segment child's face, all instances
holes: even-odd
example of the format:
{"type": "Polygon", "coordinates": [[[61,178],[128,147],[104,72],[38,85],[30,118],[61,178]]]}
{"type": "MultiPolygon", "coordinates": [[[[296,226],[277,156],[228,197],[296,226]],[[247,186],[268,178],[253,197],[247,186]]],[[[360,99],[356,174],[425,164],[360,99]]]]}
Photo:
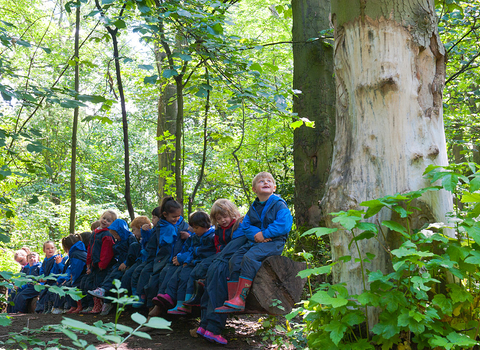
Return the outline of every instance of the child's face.
{"type": "Polygon", "coordinates": [[[109,213],[104,213],[100,219],[100,228],[104,229],[109,227],[113,222],[114,220],[113,216],[109,213]]]}
{"type": "Polygon", "coordinates": [[[177,223],[181,215],[181,209],[177,209],[170,213],[164,212],[163,211],[163,216],[164,216],[166,221],[174,225],[177,223]]]}
{"type": "Polygon", "coordinates": [[[141,238],[141,231],[140,227],[133,227],[132,225],[132,229],[131,229],[136,238],[139,239],[141,238]]]}
{"type": "Polygon", "coordinates": [[[233,220],[234,219],[227,215],[225,216],[221,214],[217,214],[215,218],[218,223],[221,227],[228,227],[233,220]]]}
{"type": "Polygon", "coordinates": [[[18,253],[16,258],[15,261],[21,265],[24,266],[27,262],[28,264],[26,253],[18,253]]]}
{"type": "Polygon", "coordinates": [[[269,196],[274,193],[276,189],[276,185],[274,183],[273,179],[269,177],[261,177],[257,182],[252,188],[253,192],[257,194],[257,196],[269,196]]]}
{"type": "Polygon", "coordinates": [[[43,250],[46,256],[46,258],[49,258],[55,255],[56,249],[53,243],[46,243],[44,246],[43,250]]]}
{"type": "Polygon", "coordinates": [[[154,215],[153,214],[152,219],[153,226],[156,226],[159,220],[160,220],[159,217],[158,217],[154,215]]]}
{"type": "Polygon", "coordinates": [[[117,232],[117,231],[110,229],[109,231],[112,236],[118,241],[122,240],[121,239],[121,238],[117,232]]]}
{"type": "Polygon", "coordinates": [[[29,256],[28,262],[30,266],[32,266],[39,262],[37,261],[39,260],[37,255],[33,255],[29,256]]]}
{"type": "Polygon", "coordinates": [[[198,226],[191,226],[192,231],[198,236],[201,236],[209,230],[209,228],[206,228],[198,226]]]}

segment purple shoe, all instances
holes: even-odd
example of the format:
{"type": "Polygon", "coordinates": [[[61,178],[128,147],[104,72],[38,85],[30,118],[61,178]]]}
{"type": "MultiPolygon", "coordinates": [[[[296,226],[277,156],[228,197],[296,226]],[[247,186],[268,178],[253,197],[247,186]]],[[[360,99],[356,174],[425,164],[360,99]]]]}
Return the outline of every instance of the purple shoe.
{"type": "Polygon", "coordinates": [[[153,304],[163,307],[168,310],[169,309],[173,308],[175,306],[175,302],[172,299],[168,294],[159,294],[154,298],[152,300],[153,304]]]}
{"type": "Polygon", "coordinates": [[[211,332],[207,330],[204,334],[203,336],[210,341],[220,344],[225,345],[229,342],[221,335],[216,335],[211,332]]]}
{"type": "Polygon", "coordinates": [[[206,331],[204,328],[200,327],[198,327],[196,333],[203,337],[206,331]]]}

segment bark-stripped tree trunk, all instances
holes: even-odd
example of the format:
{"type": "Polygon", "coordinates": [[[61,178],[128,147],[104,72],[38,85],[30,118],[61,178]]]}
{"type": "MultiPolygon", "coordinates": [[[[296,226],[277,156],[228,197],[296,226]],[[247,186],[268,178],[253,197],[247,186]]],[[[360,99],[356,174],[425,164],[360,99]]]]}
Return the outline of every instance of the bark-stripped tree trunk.
{"type": "MultiPolygon", "coordinates": [[[[166,179],[174,172],[173,166],[175,157],[175,151],[173,146],[169,145],[171,141],[160,139],[159,138],[163,137],[166,131],[168,131],[170,135],[175,135],[176,125],[177,106],[176,99],[176,86],[168,83],[162,85],[158,102],[157,134],[158,168],[159,173],[158,180],[158,200],[159,204],[164,196],[169,194],[165,192],[165,187],[167,183],[166,179]]],[[[160,47],[156,41],[155,43],[155,53],[157,69],[159,76],[162,75],[163,64],[162,63],[166,55],[166,54],[160,51],[160,47]]]]}
{"type": "Polygon", "coordinates": [[[308,39],[317,38],[320,31],[329,29],[330,0],[292,0],[293,20],[293,47],[294,69],[293,88],[302,92],[294,97],[293,111],[301,118],[307,118],[316,123],[314,128],[302,126],[294,131],[294,142],[295,200],[294,199],[297,226],[302,227],[318,226],[322,218],[319,203],[324,194],[331,163],[335,130],[335,86],[333,70],[333,48],[320,40],[308,41],[308,39]]]}
{"type": "MultiPolygon", "coordinates": [[[[428,164],[446,165],[447,160],[443,121],[442,97],[445,75],[444,49],[438,35],[433,0],[365,0],[353,2],[349,0],[333,0],[332,5],[332,19],[335,29],[335,73],[337,90],[336,117],[336,133],[332,166],[322,207],[326,213],[357,208],[360,202],[391,194],[420,189],[430,184],[421,175],[428,164]]],[[[445,191],[432,192],[421,198],[422,214],[438,221],[445,221],[445,213],[452,210],[452,198],[445,191]]],[[[335,265],[333,274],[335,282],[346,282],[351,293],[360,293],[362,288],[360,265],[353,261],[349,263],[335,265]]],[[[378,257],[365,268],[375,271],[379,269],[384,271],[390,267],[389,257],[379,243],[373,240],[359,242],[363,253],[370,252],[378,257]]],[[[338,231],[331,236],[333,260],[345,255],[356,257],[356,253],[347,250],[351,237],[350,232],[338,231]]],[[[389,219],[390,214],[382,210],[372,221],[389,219]]],[[[369,314],[370,327],[376,323],[375,315],[369,314]]]]}
{"type": "MultiPolygon", "coordinates": [[[[71,159],[70,194],[71,200],[70,207],[69,234],[75,234],[76,208],[76,164],[77,142],[78,117],[79,115],[79,107],[74,108],[74,114],[72,132],[72,141],[71,150],[72,154],[71,159]]],[[[76,62],[74,77],[74,88],[77,94],[79,93],[79,41],[80,19],[80,1],[76,5],[76,18],[75,29],[74,52],[74,58],[76,62]]]]}

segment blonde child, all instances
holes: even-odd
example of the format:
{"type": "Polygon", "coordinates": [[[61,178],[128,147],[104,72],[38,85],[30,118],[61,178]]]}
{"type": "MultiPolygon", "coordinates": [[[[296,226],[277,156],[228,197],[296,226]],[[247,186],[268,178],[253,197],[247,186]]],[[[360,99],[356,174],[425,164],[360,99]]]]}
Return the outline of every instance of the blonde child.
{"type": "MultiPolygon", "coordinates": [[[[45,257],[42,263],[39,274],[41,277],[42,275],[46,277],[53,273],[53,270],[56,264],[56,256],[57,258],[55,243],[52,241],[46,241],[43,245],[43,252],[45,253],[45,257]]],[[[45,289],[40,292],[39,299],[36,306],[35,313],[50,313],[53,306],[53,301],[49,300],[48,296],[48,289],[45,289]]],[[[43,284],[52,285],[56,282],[52,280],[44,280],[43,284]]]]}

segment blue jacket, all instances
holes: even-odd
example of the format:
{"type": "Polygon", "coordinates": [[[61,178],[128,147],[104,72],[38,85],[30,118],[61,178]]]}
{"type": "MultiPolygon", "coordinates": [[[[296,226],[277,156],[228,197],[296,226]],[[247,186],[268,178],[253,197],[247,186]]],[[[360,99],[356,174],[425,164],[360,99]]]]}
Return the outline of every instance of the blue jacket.
{"type": "Polygon", "coordinates": [[[234,235],[236,235],[235,239],[239,236],[244,236],[244,234],[241,228],[241,226],[238,226],[236,230],[233,232],[232,231],[236,221],[232,221],[228,227],[224,228],[220,226],[217,227],[215,231],[215,243],[216,251],[217,253],[221,252],[226,245],[233,239],[234,239],[234,235]]]}
{"type": "Polygon", "coordinates": [[[215,244],[215,231],[213,227],[206,232],[201,236],[197,236],[196,234],[191,235],[186,241],[183,249],[180,253],[176,255],[179,263],[182,264],[186,263],[190,265],[190,266],[194,266],[203,259],[215,254],[216,253],[215,244]]]}
{"type": "Polygon", "coordinates": [[[107,229],[116,231],[120,238],[120,240],[115,242],[113,247],[114,251],[114,258],[117,262],[122,263],[126,262],[128,251],[130,244],[136,242],[136,239],[132,232],[129,231],[128,225],[124,220],[120,219],[116,219],[107,229]]]}
{"type": "Polygon", "coordinates": [[[160,252],[160,247],[169,247],[170,253],[170,261],[179,253],[182,251],[183,247],[185,241],[178,239],[180,231],[188,231],[188,224],[181,216],[180,218],[175,225],[174,225],[163,219],[159,220],[160,230],[160,234],[158,239],[157,254],[160,252]]]}
{"type": "MultiPolygon", "coordinates": [[[[41,263],[39,262],[31,266],[28,264],[23,267],[21,271],[21,272],[26,274],[27,278],[29,276],[38,276],[40,275],[41,263]]],[[[22,290],[26,288],[28,284],[25,284],[18,289],[21,290],[22,290]]]]}
{"type": "Polygon", "coordinates": [[[65,272],[66,276],[62,276],[57,279],[57,283],[62,283],[71,279],[71,285],[73,286],[77,285],[76,283],[79,279],[85,272],[86,264],[87,252],[84,244],[82,241],[78,241],[70,248],[68,256],[69,257],[65,265],[64,274],[65,272]]]}
{"type": "MultiPolygon", "coordinates": [[[[52,271],[55,264],[55,257],[58,255],[53,255],[52,257],[44,259],[40,268],[39,274],[40,276],[42,275],[47,276],[51,274],[49,273],[53,273],[52,271]]],[[[48,280],[45,283],[49,285],[54,285],[55,283],[54,281],[48,280]]]]}
{"type": "Polygon", "coordinates": [[[60,274],[64,273],[64,271],[65,265],[68,259],[68,255],[64,255],[66,256],[63,256],[61,262],[59,263],[55,263],[52,269],[51,273],[54,274],[60,274]]]}
{"type": "Polygon", "coordinates": [[[292,226],[293,218],[284,200],[280,197],[274,194],[273,194],[268,198],[260,215],[255,208],[255,202],[251,206],[241,225],[244,233],[248,240],[255,243],[254,235],[261,231],[264,238],[269,238],[273,240],[281,240],[286,241],[287,238],[292,226]]]}

